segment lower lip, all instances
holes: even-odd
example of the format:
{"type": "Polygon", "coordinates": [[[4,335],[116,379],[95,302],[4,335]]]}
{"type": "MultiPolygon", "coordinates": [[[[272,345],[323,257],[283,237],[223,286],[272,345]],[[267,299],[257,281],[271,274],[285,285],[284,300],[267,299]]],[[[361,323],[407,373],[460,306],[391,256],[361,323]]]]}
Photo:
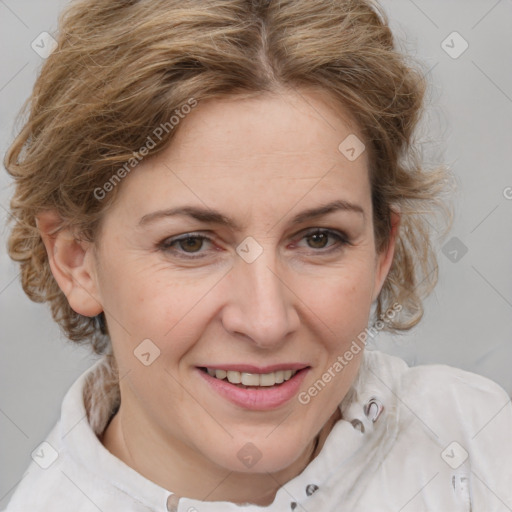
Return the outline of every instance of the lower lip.
{"type": "Polygon", "coordinates": [[[275,409],[281,406],[293,398],[297,393],[308,371],[308,367],[299,371],[289,380],[277,386],[267,387],[251,388],[243,389],[224,380],[218,379],[199,369],[197,370],[201,376],[214,391],[236,405],[245,409],[261,411],[275,409]]]}

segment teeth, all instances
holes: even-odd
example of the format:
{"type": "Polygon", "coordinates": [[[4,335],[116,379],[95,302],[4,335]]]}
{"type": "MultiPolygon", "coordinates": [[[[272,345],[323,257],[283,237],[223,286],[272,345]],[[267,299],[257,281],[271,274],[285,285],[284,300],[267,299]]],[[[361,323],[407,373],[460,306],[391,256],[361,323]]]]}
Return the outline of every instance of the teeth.
{"type": "Polygon", "coordinates": [[[275,373],[269,373],[267,374],[263,374],[259,376],[259,381],[260,386],[273,386],[276,380],[275,376],[276,377],[275,373]]]}
{"type": "Polygon", "coordinates": [[[214,372],[214,376],[218,379],[222,379],[226,378],[227,374],[228,373],[224,370],[215,370],[214,372]]]}
{"type": "Polygon", "coordinates": [[[236,384],[240,384],[241,382],[241,373],[236,371],[228,371],[227,374],[227,380],[231,383],[236,384]]]}
{"type": "Polygon", "coordinates": [[[263,374],[257,374],[234,371],[227,371],[220,369],[207,368],[207,373],[211,376],[221,380],[227,379],[227,381],[233,384],[241,384],[245,386],[272,387],[276,384],[280,384],[291,379],[297,372],[296,370],[284,370],[263,374]]]}
{"type": "Polygon", "coordinates": [[[242,373],[241,374],[241,383],[246,386],[259,386],[260,382],[260,377],[258,374],[242,373]]]}

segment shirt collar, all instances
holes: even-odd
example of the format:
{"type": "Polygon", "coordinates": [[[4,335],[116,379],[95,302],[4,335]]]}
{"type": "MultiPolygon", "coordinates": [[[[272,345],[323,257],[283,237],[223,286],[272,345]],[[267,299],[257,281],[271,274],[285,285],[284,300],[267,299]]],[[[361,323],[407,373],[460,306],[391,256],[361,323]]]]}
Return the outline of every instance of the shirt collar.
{"type": "Polygon", "coordinates": [[[118,406],[119,394],[118,384],[114,385],[115,379],[108,361],[108,356],[103,356],[90,368],[81,375],[69,390],[63,401],[60,426],[63,444],[73,460],[88,472],[107,481],[122,492],[133,497],[135,501],[143,504],[151,509],[164,511],[169,492],[143,476],[108,451],[98,438],[107,425],[111,415],[118,406]]]}

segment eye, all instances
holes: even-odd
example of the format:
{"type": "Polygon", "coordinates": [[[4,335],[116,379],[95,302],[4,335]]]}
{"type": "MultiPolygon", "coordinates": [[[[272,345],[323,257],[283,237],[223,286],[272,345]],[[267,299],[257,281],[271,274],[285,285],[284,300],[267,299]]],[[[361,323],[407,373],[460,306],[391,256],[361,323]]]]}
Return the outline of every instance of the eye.
{"type": "MultiPolygon", "coordinates": [[[[188,259],[198,259],[206,256],[207,251],[201,250],[206,242],[213,242],[210,238],[204,235],[195,233],[188,233],[177,238],[171,238],[163,240],[158,246],[160,250],[171,253],[181,258],[188,259]]],[[[312,252],[324,254],[340,250],[346,245],[350,245],[348,237],[343,233],[327,229],[316,228],[303,234],[299,241],[306,240],[309,248],[316,250],[312,252]],[[329,239],[334,240],[334,243],[328,244],[329,239]]],[[[294,243],[293,246],[301,247],[298,243],[294,243]]]]}
{"type": "Polygon", "coordinates": [[[198,234],[190,233],[179,238],[167,239],[159,244],[159,248],[165,251],[171,252],[181,257],[191,259],[203,256],[186,256],[199,253],[202,248],[205,241],[212,241],[208,237],[198,234]]]}
{"type": "MultiPolygon", "coordinates": [[[[331,252],[331,250],[338,250],[349,244],[348,238],[345,234],[327,229],[322,229],[316,228],[305,233],[301,240],[307,240],[308,246],[313,249],[317,249],[322,250],[327,248],[327,251],[321,251],[324,252],[331,252]],[[334,243],[328,245],[328,239],[334,240],[334,243]]],[[[320,252],[319,250],[314,252],[320,252]]]]}

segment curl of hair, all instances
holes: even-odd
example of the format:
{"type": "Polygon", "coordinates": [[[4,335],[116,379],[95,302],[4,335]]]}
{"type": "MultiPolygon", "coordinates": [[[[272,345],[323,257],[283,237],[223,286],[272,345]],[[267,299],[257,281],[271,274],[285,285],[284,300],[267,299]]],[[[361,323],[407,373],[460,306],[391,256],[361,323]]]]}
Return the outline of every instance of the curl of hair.
{"type": "MultiPolygon", "coordinates": [[[[74,0],[59,19],[58,46],[44,64],[25,107],[28,117],[5,157],[5,167],[14,180],[15,191],[10,205],[14,225],[8,240],[9,257],[20,263],[22,288],[32,301],[50,303],[52,315],[70,340],[89,343],[98,354],[109,348],[109,338],[103,315],[91,319],[74,312],[50,271],[47,254],[35,221],[37,213],[48,209],[57,211],[62,219],[61,228],[70,227],[82,238],[93,242],[99,240],[102,218],[116,199],[120,183],[100,200],[95,196],[125,163],[136,156],[158,126],[168,126],[170,117],[191,100],[249,96],[310,88],[326,93],[332,102],[349,111],[363,133],[369,157],[376,245],[381,250],[389,240],[391,210],[401,210],[401,220],[393,263],[377,302],[376,315],[382,315],[395,301],[403,306],[400,314],[386,325],[387,331],[409,330],[423,315],[422,299],[431,291],[437,279],[436,257],[427,218],[429,213],[450,213],[442,196],[449,175],[443,165],[427,171],[413,137],[421,115],[427,83],[419,65],[414,65],[395,45],[385,12],[371,0],[208,0],[74,0]]],[[[156,154],[168,145],[182,124],[165,131],[148,155],[156,154]]]]}

